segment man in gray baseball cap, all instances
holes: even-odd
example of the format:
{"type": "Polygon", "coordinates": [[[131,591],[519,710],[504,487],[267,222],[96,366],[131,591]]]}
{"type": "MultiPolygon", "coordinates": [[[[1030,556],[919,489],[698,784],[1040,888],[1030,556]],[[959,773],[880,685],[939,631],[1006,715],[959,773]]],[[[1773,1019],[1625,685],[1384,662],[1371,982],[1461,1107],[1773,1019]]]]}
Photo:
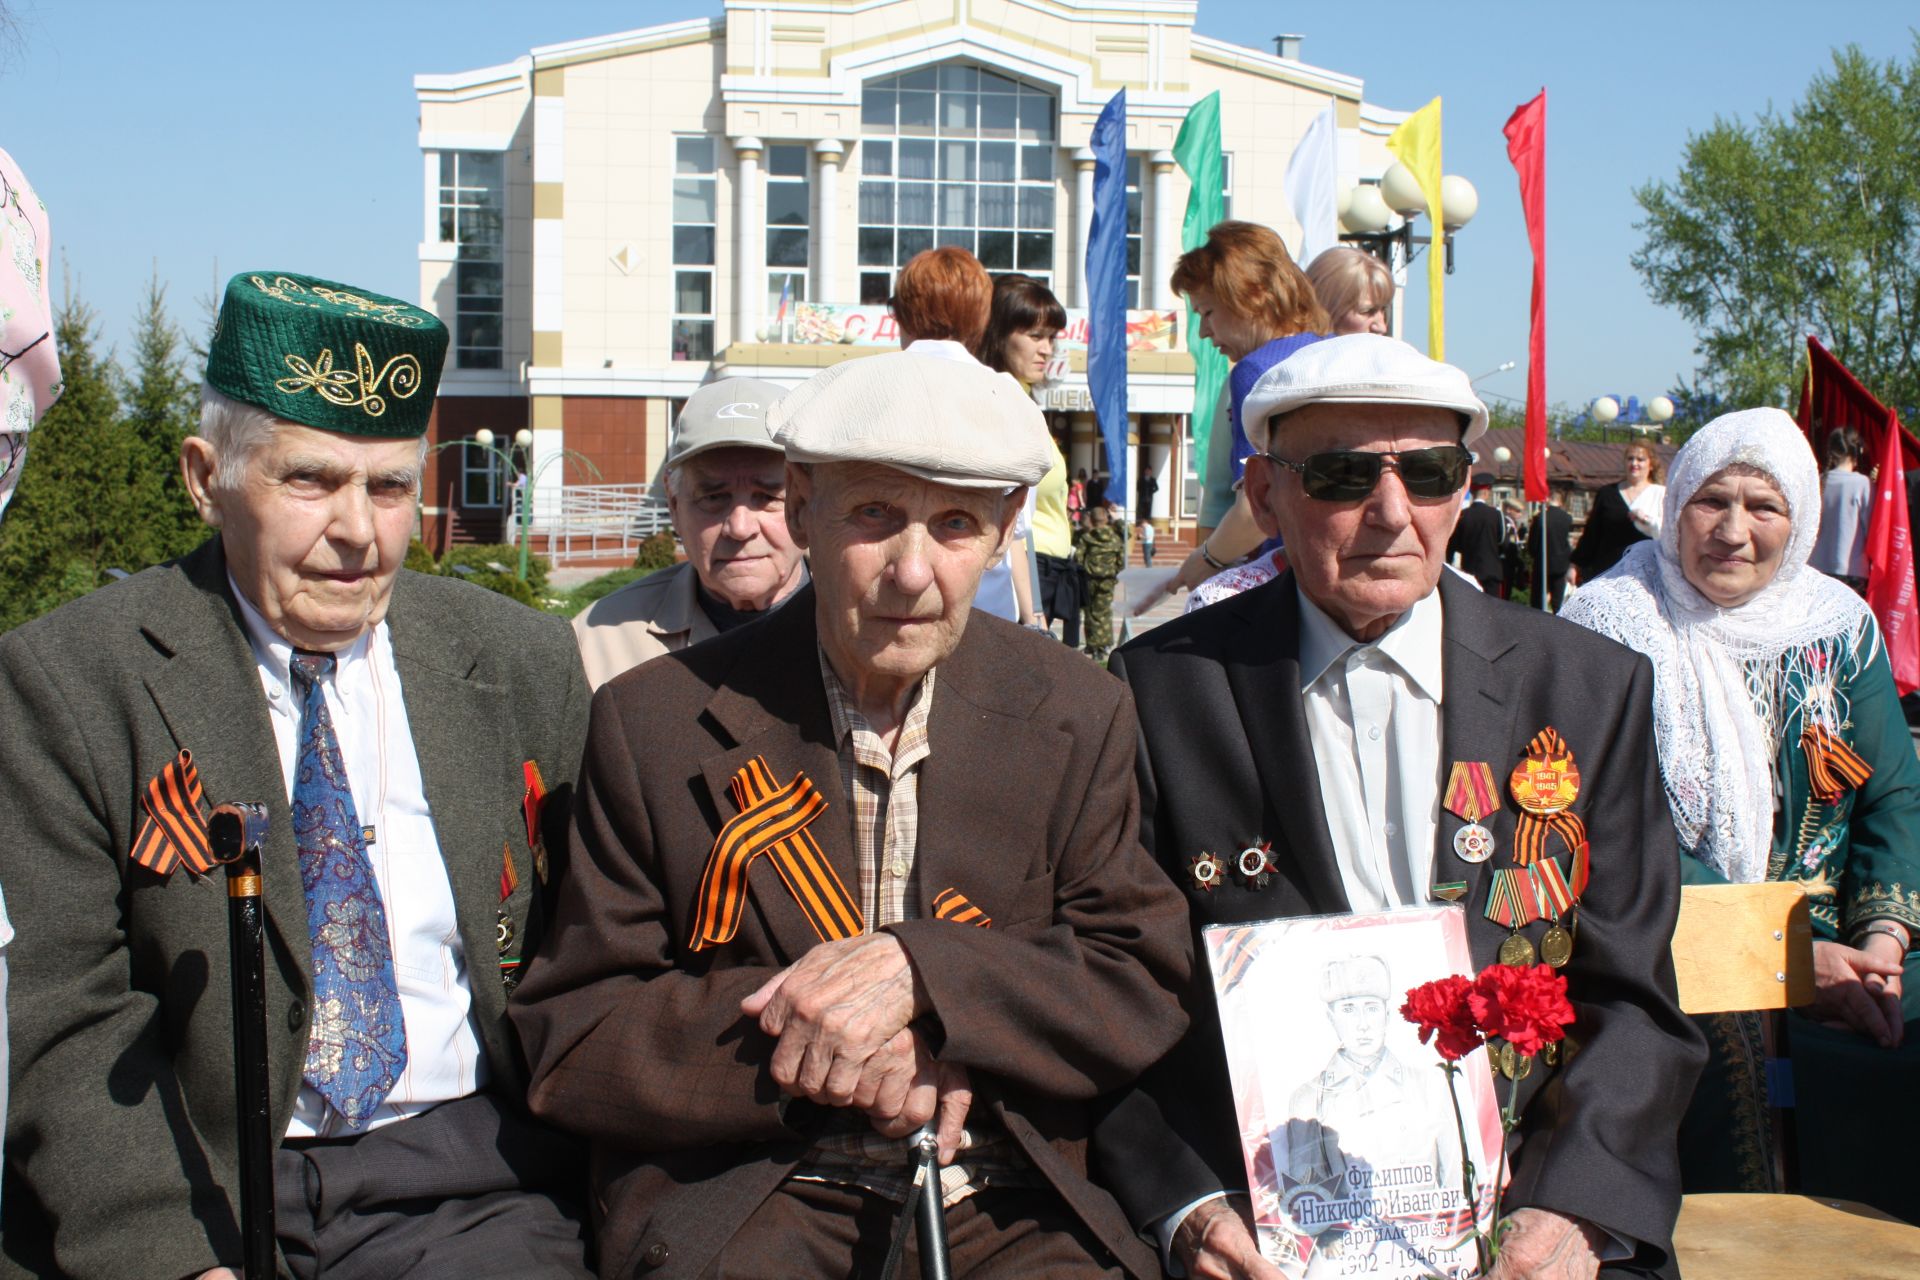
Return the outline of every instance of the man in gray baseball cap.
{"type": "Polygon", "coordinates": [[[785,463],[782,447],[768,434],[767,411],[786,391],[775,383],[733,377],[702,386],[683,406],[666,462],[665,488],[674,530],[689,559],[605,596],[573,620],[590,684],[596,689],[618,674],[662,654],[678,650],[752,620],[783,604],[807,579],[806,559],[789,534],[785,516],[785,463]]]}

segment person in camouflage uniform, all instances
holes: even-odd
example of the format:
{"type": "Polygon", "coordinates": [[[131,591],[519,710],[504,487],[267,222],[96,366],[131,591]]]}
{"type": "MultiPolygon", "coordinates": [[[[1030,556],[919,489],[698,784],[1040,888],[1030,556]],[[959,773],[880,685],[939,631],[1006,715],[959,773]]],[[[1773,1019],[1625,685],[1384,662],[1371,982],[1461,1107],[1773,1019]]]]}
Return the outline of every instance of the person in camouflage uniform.
{"type": "Polygon", "coordinates": [[[1087,525],[1075,532],[1076,553],[1086,580],[1087,588],[1084,615],[1086,622],[1086,652],[1097,661],[1104,661],[1113,643],[1112,605],[1118,578],[1127,561],[1126,537],[1122,529],[1113,523],[1111,509],[1103,504],[1089,508],[1087,525]]]}

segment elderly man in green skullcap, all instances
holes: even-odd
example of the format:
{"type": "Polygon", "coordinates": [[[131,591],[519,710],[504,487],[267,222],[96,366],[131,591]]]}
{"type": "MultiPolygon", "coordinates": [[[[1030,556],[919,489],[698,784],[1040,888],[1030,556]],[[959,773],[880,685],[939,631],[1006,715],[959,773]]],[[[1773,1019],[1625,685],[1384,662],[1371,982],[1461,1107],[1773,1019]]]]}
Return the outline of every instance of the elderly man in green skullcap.
{"type": "Polygon", "coordinates": [[[271,818],[262,858],[267,923],[268,1047],[280,1268],[298,1277],[588,1274],[571,1188],[578,1164],[566,1143],[525,1117],[521,1069],[504,1008],[551,889],[547,842],[558,837],[584,737],[588,689],[567,627],[486,590],[400,568],[415,523],[426,432],[449,336],[438,319],[397,299],[290,273],[248,272],[228,284],[208,361],[200,430],[180,451],[185,483],[214,536],[192,554],[91,594],[0,639],[0,786],[13,802],[3,875],[23,930],[15,949],[14,1097],[0,1235],[0,1274],[169,1278],[231,1275],[240,1265],[238,1162],[225,898],[207,863],[205,817],[216,803],[262,802],[271,818]]]}

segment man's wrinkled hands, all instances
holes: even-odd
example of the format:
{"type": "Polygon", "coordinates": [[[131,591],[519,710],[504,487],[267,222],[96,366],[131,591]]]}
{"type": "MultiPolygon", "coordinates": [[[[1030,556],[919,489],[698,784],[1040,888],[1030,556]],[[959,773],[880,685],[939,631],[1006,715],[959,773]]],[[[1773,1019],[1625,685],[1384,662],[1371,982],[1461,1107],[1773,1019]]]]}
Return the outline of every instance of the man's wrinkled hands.
{"type": "Polygon", "coordinates": [[[876,1132],[887,1138],[906,1137],[937,1117],[936,1131],[941,1165],[951,1164],[973,1097],[968,1074],[963,1067],[937,1062],[919,1030],[904,1030],[870,1060],[850,1104],[867,1113],[876,1132]]]}
{"type": "Polygon", "coordinates": [[[1595,1280],[1599,1267],[1603,1233],[1588,1223],[1544,1209],[1521,1207],[1508,1216],[1500,1238],[1500,1253],[1487,1280],[1595,1280]]]}
{"type": "Polygon", "coordinates": [[[1282,1272],[1259,1254],[1247,1206],[1225,1197],[1204,1202],[1190,1211],[1175,1233],[1171,1248],[1189,1276],[1197,1280],[1285,1280],[1282,1272]]]}
{"type": "MultiPolygon", "coordinates": [[[[899,1037],[927,1003],[902,944],[890,934],[878,933],[854,939],[820,944],[741,1002],[742,1013],[757,1019],[762,1031],[778,1040],[769,1066],[774,1080],[787,1094],[834,1107],[854,1106],[870,1061],[899,1037]]],[[[874,1068],[899,1072],[907,1045],[895,1045],[893,1059],[874,1068]]],[[[881,1080],[866,1081],[877,1099],[881,1080]]]]}

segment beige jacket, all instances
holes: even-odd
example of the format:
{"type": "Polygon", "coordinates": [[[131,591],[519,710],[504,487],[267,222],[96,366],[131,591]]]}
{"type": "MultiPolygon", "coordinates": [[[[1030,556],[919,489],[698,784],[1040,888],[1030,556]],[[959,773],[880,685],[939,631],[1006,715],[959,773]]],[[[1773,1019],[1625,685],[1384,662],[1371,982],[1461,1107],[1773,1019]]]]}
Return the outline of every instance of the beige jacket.
{"type": "Polygon", "coordinates": [[[619,674],[663,654],[682,649],[718,634],[716,629],[696,599],[697,573],[690,562],[682,562],[614,591],[574,617],[572,624],[591,688],[596,689],[619,674]]]}

